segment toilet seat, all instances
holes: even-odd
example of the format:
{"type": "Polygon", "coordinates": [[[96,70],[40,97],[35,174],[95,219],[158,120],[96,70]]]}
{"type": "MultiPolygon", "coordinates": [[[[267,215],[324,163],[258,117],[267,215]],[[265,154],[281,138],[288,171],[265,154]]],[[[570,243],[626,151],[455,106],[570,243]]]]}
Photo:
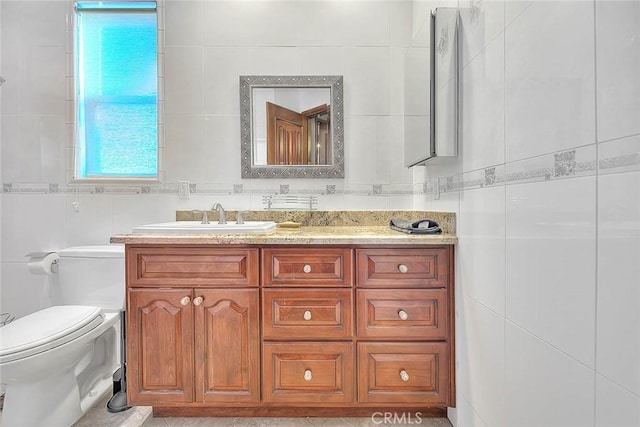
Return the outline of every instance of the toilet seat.
{"type": "Polygon", "coordinates": [[[69,342],[87,333],[102,323],[105,317],[101,308],[92,306],[52,306],[18,319],[0,329],[0,364],[6,363],[37,354],[69,342]]]}

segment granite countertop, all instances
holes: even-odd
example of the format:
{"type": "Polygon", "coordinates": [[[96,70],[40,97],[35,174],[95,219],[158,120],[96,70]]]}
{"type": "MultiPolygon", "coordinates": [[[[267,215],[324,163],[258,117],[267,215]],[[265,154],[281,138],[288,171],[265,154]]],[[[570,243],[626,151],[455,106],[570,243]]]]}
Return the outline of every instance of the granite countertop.
{"type": "Polygon", "coordinates": [[[421,235],[411,235],[392,230],[387,226],[304,226],[299,228],[278,228],[267,234],[134,234],[116,235],[111,238],[111,243],[140,244],[267,244],[347,244],[362,245],[371,244],[412,245],[421,244],[457,244],[457,237],[451,234],[421,235]]]}
{"type": "MultiPolygon", "coordinates": [[[[443,212],[409,211],[253,211],[245,214],[246,221],[273,221],[277,222],[294,221],[303,224],[298,228],[278,228],[267,234],[177,234],[173,233],[125,234],[111,236],[111,243],[140,244],[237,244],[241,245],[252,244],[268,245],[289,244],[339,244],[352,245],[385,244],[390,245],[457,244],[455,214],[443,212]],[[403,218],[413,220],[429,218],[439,223],[443,233],[432,235],[411,235],[389,229],[388,223],[391,218],[403,218]]],[[[190,220],[199,220],[198,216],[191,211],[176,211],[176,221],[190,220]]],[[[227,210],[227,219],[234,221],[236,212],[227,210]]],[[[217,212],[209,212],[209,219],[213,221],[217,216],[217,212]]]]}

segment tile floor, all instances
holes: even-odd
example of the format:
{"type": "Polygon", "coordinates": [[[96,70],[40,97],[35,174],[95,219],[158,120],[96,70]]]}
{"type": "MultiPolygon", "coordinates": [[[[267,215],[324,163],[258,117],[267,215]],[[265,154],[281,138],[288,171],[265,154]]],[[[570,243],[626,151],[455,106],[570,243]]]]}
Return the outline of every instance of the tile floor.
{"type": "Polygon", "coordinates": [[[79,420],[71,427],[140,427],[144,424],[146,420],[152,417],[152,407],[134,407],[118,413],[111,413],[106,409],[106,405],[112,393],[107,393],[102,399],[79,420]]]}
{"type": "Polygon", "coordinates": [[[397,426],[451,427],[449,420],[445,418],[421,418],[419,421],[416,417],[397,420],[390,419],[385,423],[384,418],[378,417],[373,419],[369,418],[277,418],[273,417],[261,418],[153,418],[151,407],[135,407],[119,413],[109,413],[106,409],[106,402],[110,396],[106,397],[100,402],[72,427],[364,427],[397,426]]]}
{"type": "MultiPolygon", "coordinates": [[[[395,426],[448,427],[452,426],[447,418],[414,418],[396,419],[390,418],[385,421],[384,417],[366,418],[232,418],[153,418],[151,407],[135,407],[119,413],[109,413],[106,409],[106,403],[111,395],[107,395],[82,418],[71,427],[376,427],[395,426]]],[[[2,414],[0,405],[0,426],[2,423],[2,414]]]]}
{"type": "Polygon", "coordinates": [[[414,419],[396,420],[390,419],[385,423],[384,418],[369,419],[371,418],[149,418],[143,425],[143,427],[180,427],[184,426],[193,427],[311,427],[364,427],[397,426],[451,427],[450,422],[445,418],[414,419]]]}

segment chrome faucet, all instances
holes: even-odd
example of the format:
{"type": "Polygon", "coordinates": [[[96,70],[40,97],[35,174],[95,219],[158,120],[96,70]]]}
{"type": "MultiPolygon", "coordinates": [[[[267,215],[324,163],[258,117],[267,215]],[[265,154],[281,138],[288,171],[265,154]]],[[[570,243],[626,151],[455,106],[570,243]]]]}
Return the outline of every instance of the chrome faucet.
{"type": "Polygon", "coordinates": [[[217,209],[219,216],[218,215],[219,220],[218,223],[221,224],[227,224],[225,212],[223,207],[220,203],[216,203],[212,206],[211,210],[216,211],[217,209]]]}

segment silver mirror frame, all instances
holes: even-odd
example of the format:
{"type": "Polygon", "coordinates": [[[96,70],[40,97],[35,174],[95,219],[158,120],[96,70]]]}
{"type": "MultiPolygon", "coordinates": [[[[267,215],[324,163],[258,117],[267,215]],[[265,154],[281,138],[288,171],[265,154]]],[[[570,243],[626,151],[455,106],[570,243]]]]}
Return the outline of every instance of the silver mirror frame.
{"type": "Polygon", "coordinates": [[[344,117],[343,76],[239,76],[240,96],[241,156],[241,170],[242,178],[250,179],[267,178],[344,178],[344,117]],[[297,166],[253,165],[253,140],[252,91],[253,87],[317,87],[330,89],[331,109],[331,122],[333,161],[332,165],[303,165],[297,166]]]}

